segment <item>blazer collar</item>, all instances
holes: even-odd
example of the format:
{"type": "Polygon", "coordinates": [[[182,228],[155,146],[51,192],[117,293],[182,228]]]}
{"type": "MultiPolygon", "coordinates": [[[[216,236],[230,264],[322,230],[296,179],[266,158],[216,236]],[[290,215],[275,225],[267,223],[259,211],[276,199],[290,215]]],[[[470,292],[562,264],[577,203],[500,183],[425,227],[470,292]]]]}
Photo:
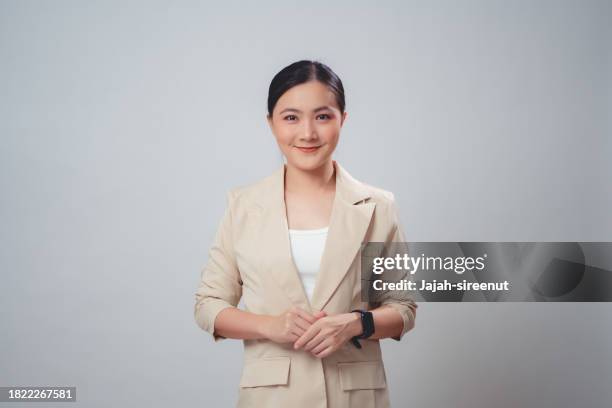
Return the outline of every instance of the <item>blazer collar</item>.
{"type": "MultiPolygon", "coordinates": [[[[332,160],[335,169],[336,189],[336,194],[344,201],[348,204],[355,204],[371,197],[370,190],[362,183],[351,176],[349,172],[340,165],[336,160],[332,160]]],[[[284,194],[285,176],[286,164],[284,164],[274,172],[272,178],[274,193],[282,192],[282,198],[284,202],[284,194]]],[[[278,196],[275,194],[264,197],[276,201],[278,200],[278,196]]]]}
{"type": "MultiPolygon", "coordinates": [[[[285,163],[267,179],[270,183],[259,200],[260,209],[265,215],[262,233],[262,253],[269,253],[268,271],[294,304],[312,311],[323,310],[344,278],[352,263],[360,252],[362,241],[367,232],[376,204],[367,200],[372,197],[368,187],[355,179],[333,159],[336,182],[336,190],[328,233],[312,298],[309,302],[292,256],[288,228],[284,195],[285,175],[285,163]]],[[[344,303],[349,304],[351,299],[347,299],[344,303]]],[[[343,312],[336,310],[331,310],[331,312],[343,312]]]]}

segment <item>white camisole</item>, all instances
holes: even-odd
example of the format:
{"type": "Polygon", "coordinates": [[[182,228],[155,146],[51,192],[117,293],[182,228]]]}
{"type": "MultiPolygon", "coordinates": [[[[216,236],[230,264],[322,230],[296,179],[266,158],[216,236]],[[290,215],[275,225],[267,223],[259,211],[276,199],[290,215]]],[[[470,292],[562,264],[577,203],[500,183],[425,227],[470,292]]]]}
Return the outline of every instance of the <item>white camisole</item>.
{"type": "Polygon", "coordinates": [[[295,264],[300,275],[301,280],[309,300],[311,300],[317,276],[319,271],[320,263],[326,240],[328,231],[328,227],[319,229],[301,230],[289,229],[289,233],[293,258],[295,264]]]}

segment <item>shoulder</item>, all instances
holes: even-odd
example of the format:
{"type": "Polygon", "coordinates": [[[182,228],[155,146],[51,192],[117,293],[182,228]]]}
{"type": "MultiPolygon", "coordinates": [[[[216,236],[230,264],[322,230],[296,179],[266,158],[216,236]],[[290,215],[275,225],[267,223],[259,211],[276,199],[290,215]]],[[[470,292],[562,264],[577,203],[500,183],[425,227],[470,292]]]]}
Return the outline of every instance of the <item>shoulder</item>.
{"type": "Polygon", "coordinates": [[[393,192],[365,183],[361,182],[362,185],[368,190],[372,200],[377,203],[385,205],[392,205],[395,201],[395,196],[393,192]]]}
{"type": "Polygon", "coordinates": [[[228,204],[233,208],[246,208],[256,206],[265,198],[274,192],[276,172],[268,175],[248,184],[235,186],[227,191],[227,196],[228,204]]]}
{"type": "Polygon", "coordinates": [[[365,191],[369,197],[366,202],[372,202],[376,203],[377,210],[393,210],[396,204],[396,200],[395,195],[392,191],[381,188],[365,182],[360,180],[353,179],[355,183],[359,184],[359,188],[365,191]]]}
{"type": "Polygon", "coordinates": [[[368,241],[373,242],[403,241],[404,237],[401,231],[401,223],[397,207],[395,194],[392,191],[366,183],[360,182],[363,189],[367,190],[369,198],[364,202],[369,203],[375,203],[375,207],[373,216],[372,229],[368,241]]]}
{"type": "Polygon", "coordinates": [[[383,221],[390,229],[395,229],[400,222],[398,212],[395,195],[394,193],[388,190],[378,187],[366,184],[364,184],[370,192],[371,197],[370,200],[376,203],[375,216],[378,220],[378,222],[383,221]]]}
{"type": "MultiPolygon", "coordinates": [[[[375,204],[374,215],[374,224],[377,229],[394,230],[399,223],[399,218],[398,214],[395,194],[391,191],[374,185],[364,181],[355,178],[351,176],[346,176],[345,179],[351,181],[346,185],[350,185],[351,190],[359,192],[355,196],[363,197],[367,197],[363,203],[371,203],[375,204]]],[[[346,170],[343,174],[347,175],[346,170]]]]}

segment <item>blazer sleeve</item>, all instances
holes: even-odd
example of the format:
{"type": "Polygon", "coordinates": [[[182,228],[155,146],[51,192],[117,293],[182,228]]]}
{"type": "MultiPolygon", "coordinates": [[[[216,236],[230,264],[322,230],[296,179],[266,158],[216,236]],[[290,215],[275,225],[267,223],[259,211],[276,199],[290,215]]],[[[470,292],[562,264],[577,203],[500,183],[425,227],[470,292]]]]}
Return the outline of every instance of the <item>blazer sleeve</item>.
{"type": "Polygon", "coordinates": [[[221,310],[231,307],[237,307],[242,295],[242,281],[237,266],[233,247],[232,226],[232,204],[234,197],[234,192],[230,190],[227,194],[227,205],[217,229],[214,241],[209,251],[208,261],[201,270],[201,277],[198,289],[195,294],[195,300],[194,317],[199,327],[212,335],[215,343],[226,338],[215,333],[214,328],[215,319],[221,310]]]}
{"type": "MultiPolygon", "coordinates": [[[[401,314],[403,321],[403,328],[400,335],[392,338],[397,341],[400,341],[404,334],[415,327],[416,311],[418,306],[407,290],[389,290],[382,294],[382,299],[379,305],[387,305],[394,308],[401,314]]],[[[391,243],[398,242],[405,242],[405,237],[400,222],[396,202],[391,192],[391,201],[389,207],[389,216],[392,223],[392,227],[386,242],[386,256],[395,257],[394,251],[401,246],[398,245],[391,245],[391,243]]],[[[410,279],[407,269],[399,270],[399,274],[393,274],[399,279],[410,279]]]]}

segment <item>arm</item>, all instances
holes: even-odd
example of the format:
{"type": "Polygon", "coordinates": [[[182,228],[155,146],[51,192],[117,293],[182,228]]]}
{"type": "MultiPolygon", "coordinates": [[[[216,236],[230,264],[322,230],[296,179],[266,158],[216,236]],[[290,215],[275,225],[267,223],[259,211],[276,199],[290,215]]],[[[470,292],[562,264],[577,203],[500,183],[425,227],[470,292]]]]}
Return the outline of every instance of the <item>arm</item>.
{"type": "MultiPolygon", "coordinates": [[[[368,338],[373,339],[381,339],[390,337],[399,340],[403,333],[404,321],[401,313],[391,305],[384,305],[372,310],[375,328],[375,333],[368,338]]],[[[359,334],[361,334],[361,328],[360,326],[359,334]]]]}
{"type": "Polygon", "coordinates": [[[219,226],[209,255],[209,259],[201,274],[200,285],[195,295],[196,299],[194,311],[194,317],[199,327],[211,334],[216,342],[227,338],[242,339],[267,339],[280,343],[295,341],[313,323],[319,318],[324,316],[325,312],[320,312],[313,315],[297,307],[293,307],[277,316],[255,314],[247,311],[240,310],[237,306],[242,295],[242,280],[235,259],[232,234],[232,208],[233,194],[231,191],[228,195],[228,204],[219,226]]]}
{"type": "Polygon", "coordinates": [[[215,331],[215,323],[220,312],[226,309],[238,310],[236,307],[242,295],[242,281],[235,260],[232,235],[232,220],[231,207],[234,195],[230,191],[227,196],[227,206],[216,233],[214,241],[209,253],[209,258],[206,266],[202,269],[200,283],[195,295],[194,317],[199,327],[211,334],[216,342],[227,338],[215,331]]]}
{"type": "MultiPolygon", "coordinates": [[[[395,338],[401,336],[404,324],[402,316],[396,309],[389,305],[384,305],[369,311],[372,312],[375,329],[375,333],[370,336],[369,339],[381,339],[391,337],[395,338]]],[[[348,330],[349,338],[356,336],[361,335],[363,331],[361,320],[359,313],[354,312],[352,313],[346,313],[345,316],[348,322],[348,330]]]]}
{"type": "MultiPolygon", "coordinates": [[[[355,312],[349,312],[332,315],[322,318],[310,326],[294,343],[294,349],[303,349],[318,358],[323,358],[333,353],[354,337],[360,335],[363,331],[360,314],[355,312]]],[[[367,339],[379,339],[389,337],[401,337],[404,326],[402,314],[388,304],[372,310],[375,328],[375,333],[367,339]]]]}
{"type": "Polygon", "coordinates": [[[297,307],[293,307],[279,315],[263,315],[232,308],[227,308],[218,314],[215,325],[216,332],[226,338],[245,339],[262,339],[271,340],[278,343],[287,343],[292,342],[299,338],[310,325],[320,318],[326,315],[325,312],[319,312],[312,315],[304,310],[297,307]]]}
{"type": "MultiPolygon", "coordinates": [[[[397,341],[401,340],[405,333],[414,328],[415,324],[417,305],[406,290],[390,290],[380,295],[375,308],[371,310],[374,316],[376,330],[372,337],[373,339],[386,337],[390,337],[397,341]]],[[[405,237],[400,225],[396,202],[393,196],[389,208],[389,216],[392,221],[393,227],[387,240],[388,248],[394,249],[393,243],[405,242],[405,237]]],[[[397,278],[406,280],[408,272],[404,269],[397,278]]],[[[393,256],[393,252],[387,255],[393,256]]]]}
{"type": "Polygon", "coordinates": [[[257,314],[235,308],[226,308],[219,313],[216,319],[214,331],[225,338],[244,339],[264,339],[268,337],[264,332],[263,328],[269,324],[270,316],[257,314]]]}

